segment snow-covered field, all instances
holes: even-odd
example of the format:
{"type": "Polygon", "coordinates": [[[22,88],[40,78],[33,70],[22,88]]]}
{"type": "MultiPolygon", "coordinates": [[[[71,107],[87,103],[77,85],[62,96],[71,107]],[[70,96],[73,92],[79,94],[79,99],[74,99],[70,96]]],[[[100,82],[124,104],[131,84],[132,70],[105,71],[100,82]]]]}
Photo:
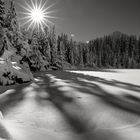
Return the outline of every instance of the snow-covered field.
{"type": "Polygon", "coordinates": [[[107,70],[106,68],[105,72],[103,71],[72,71],[70,72],[78,73],[86,75],[98,77],[103,78],[110,81],[115,80],[122,82],[131,83],[131,84],[140,85],[140,69],[119,69],[107,70]]]}
{"type": "Polygon", "coordinates": [[[107,70],[103,71],[52,71],[36,73],[34,76],[34,80],[32,83],[15,86],[13,86],[0,95],[0,109],[3,115],[3,117],[0,122],[0,138],[6,138],[11,137],[15,140],[85,140],[140,140],[140,94],[140,84],[139,80],[140,72],[139,70],[107,70]]]}

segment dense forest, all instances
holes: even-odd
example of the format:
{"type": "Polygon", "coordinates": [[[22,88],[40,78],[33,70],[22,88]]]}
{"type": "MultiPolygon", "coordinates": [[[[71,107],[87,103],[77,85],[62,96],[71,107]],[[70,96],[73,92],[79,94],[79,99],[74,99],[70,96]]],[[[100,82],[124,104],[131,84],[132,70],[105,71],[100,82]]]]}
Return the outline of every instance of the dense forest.
{"type": "Polygon", "coordinates": [[[137,37],[132,35],[130,36],[117,31],[109,35],[89,41],[89,43],[81,42],[74,41],[72,38],[68,38],[67,34],[63,33],[57,36],[55,30],[55,26],[46,25],[43,30],[38,31],[37,29],[29,29],[25,26],[20,28],[15,6],[14,1],[10,1],[10,6],[7,12],[5,8],[4,0],[0,0],[0,57],[6,60],[13,61],[17,60],[19,64],[27,63],[31,71],[43,71],[51,69],[55,70],[59,69],[80,68],[86,67],[87,68],[140,68],[140,39],[137,39],[137,37]]]}
{"type": "Polygon", "coordinates": [[[69,41],[67,35],[63,34],[59,35],[57,40],[57,44],[60,51],[61,56],[62,54],[62,59],[68,62],[72,65],[83,67],[89,67],[108,68],[140,68],[140,39],[137,39],[137,37],[133,35],[127,35],[122,33],[118,31],[115,32],[109,35],[89,41],[89,43],[79,42],[73,42],[71,38],[69,41]]]}

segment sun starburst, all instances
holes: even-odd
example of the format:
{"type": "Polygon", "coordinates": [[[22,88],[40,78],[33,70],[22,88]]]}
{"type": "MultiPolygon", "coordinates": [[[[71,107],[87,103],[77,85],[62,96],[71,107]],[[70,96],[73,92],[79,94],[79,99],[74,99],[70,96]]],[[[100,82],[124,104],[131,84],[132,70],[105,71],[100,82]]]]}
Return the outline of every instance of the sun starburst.
{"type": "Polygon", "coordinates": [[[27,25],[29,30],[31,28],[33,29],[37,27],[37,29],[43,29],[45,25],[46,26],[49,27],[50,24],[55,24],[49,19],[56,18],[56,17],[50,15],[50,14],[56,12],[53,10],[49,10],[57,3],[54,3],[48,6],[47,4],[47,0],[44,2],[41,1],[43,0],[30,0],[30,3],[26,1],[25,2],[25,6],[24,6],[20,4],[20,5],[24,11],[20,12],[21,16],[20,20],[22,20],[22,26],[27,25]]]}

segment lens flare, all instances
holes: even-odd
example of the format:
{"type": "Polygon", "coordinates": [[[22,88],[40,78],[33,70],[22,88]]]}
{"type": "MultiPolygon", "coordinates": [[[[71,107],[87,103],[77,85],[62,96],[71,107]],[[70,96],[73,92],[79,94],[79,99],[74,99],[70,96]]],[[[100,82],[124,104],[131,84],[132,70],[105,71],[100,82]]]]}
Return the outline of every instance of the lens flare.
{"type": "Polygon", "coordinates": [[[50,24],[53,25],[55,24],[49,19],[57,18],[55,17],[50,15],[50,14],[56,12],[53,10],[49,10],[57,3],[54,3],[48,6],[47,3],[47,1],[43,2],[41,1],[43,0],[30,0],[30,3],[25,1],[25,6],[24,6],[20,4],[19,4],[24,10],[24,12],[18,12],[21,14],[21,18],[19,19],[23,22],[21,22],[21,26],[27,25],[28,27],[28,29],[33,28],[33,29],[37,27],[39,29],[43,29],[44,25],[45,26],[49,27],[50,24]]]}

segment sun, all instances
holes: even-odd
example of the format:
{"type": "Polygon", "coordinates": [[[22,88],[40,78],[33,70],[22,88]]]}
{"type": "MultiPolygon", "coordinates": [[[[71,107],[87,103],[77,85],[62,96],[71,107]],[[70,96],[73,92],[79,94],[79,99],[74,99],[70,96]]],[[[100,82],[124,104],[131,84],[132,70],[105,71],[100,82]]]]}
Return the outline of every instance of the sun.
{"type": "Polygon", "coordinates": [[[44,26],[50,27],[48,26],[51,24],[55,25],[54,24],[50,19],[55,18],[57,17],[55,17],[50,15],[50,14],[56,12],[53,10],[49,10],[57,3],[53,3],[52,5],[47,6],[47,0],[44,1],[46,2],[42,2],[42,0],[30,0],[30,2],[25,1],[25,6],[21,5],[20,6],[25,10],[21,12],[18,12],[22,15],[21,16],[20,20],[22,20],[22,24],[21,26],[27,25],[29,30],[29,28],[32,28],[33,29],[37,27],[38,30],[39,28],[39,30],[44,28],[44,26]]]}
{"type": "Polygon", "coordinates": [[[45,17],[45,13],[42,13],[44,12],[40,9],[34,9],[31,13],[30,15],[33,21],[37,23],[39,23],[43,21],[45,17]]]}

